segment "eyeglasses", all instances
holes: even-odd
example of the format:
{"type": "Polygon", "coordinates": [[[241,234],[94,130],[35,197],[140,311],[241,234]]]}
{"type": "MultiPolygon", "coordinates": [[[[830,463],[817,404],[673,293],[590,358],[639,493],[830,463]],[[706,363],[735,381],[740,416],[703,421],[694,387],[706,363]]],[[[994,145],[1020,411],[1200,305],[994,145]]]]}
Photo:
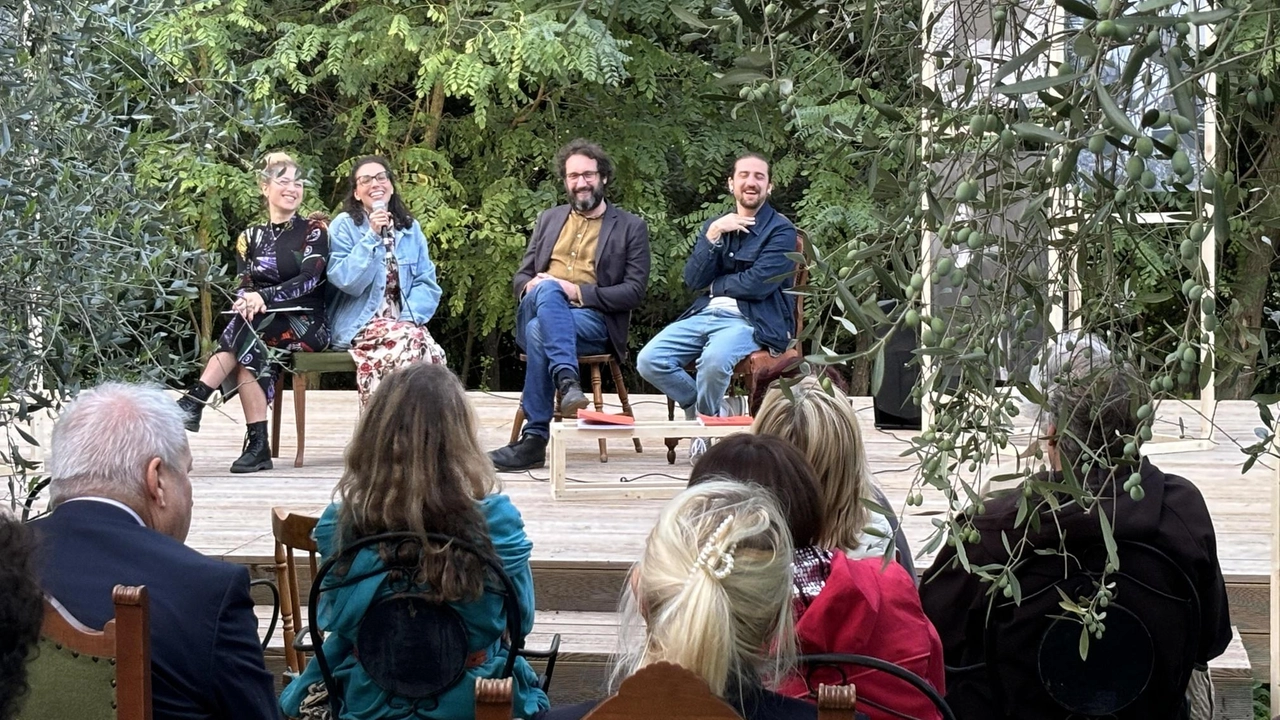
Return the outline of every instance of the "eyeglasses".
{"type": "Polygon", "coordinates": [[[572,183],[580,179],[592,182],[596,180],[601,174],[597,171],[586,171],[588,172],[574,173],[570,173],[565,176],[566,181],[572,183]]]}
{"type": "Polygon", "coordinates": [[[357,185],[362,187],[367,186],[375,181],[380,183],[388,181],[390,177],[389,172],[385,171],[372,175],[357,176],[356,181],[357,185]]]}
{"type": "Polygon", "coordinates": [[[296,189],[302,189],[304,186],[304,182],[302,179],[292,178],[277,177],[272,179],[272,183],[278,187],[283,189],[287,189],[291,188],[296,189]]]}

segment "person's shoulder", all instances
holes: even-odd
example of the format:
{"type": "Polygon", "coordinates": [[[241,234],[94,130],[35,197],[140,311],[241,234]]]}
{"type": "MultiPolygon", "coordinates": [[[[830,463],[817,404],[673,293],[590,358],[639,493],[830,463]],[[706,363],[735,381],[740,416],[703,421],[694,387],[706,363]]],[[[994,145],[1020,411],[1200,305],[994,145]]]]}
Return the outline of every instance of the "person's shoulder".
{"type": "Polygon", "coordinates": [[[807,701],[783,695],[766,689],[761,695],[757,707],[748,709],[745,720],[806,720],[817,717],[817,710],[815,705],[807,701]]]}
{"type": "Polygon", "coordinates": [[[514,526],[523,529],[522,517],[518,509],[508,496],[499,492],[495,492],[486,496],[479,501],[481,511],[490,526],[491,532],[495,532],[495,528],[505,528],[509,526],[514,526]]]}
{"type": "Polygon", "coordinates": [[[609,204],[607,212],[614,214],[621,220],[629,224],[638,224],[647,225],[646,221],[641,217],[613,203],[609,204]]]}

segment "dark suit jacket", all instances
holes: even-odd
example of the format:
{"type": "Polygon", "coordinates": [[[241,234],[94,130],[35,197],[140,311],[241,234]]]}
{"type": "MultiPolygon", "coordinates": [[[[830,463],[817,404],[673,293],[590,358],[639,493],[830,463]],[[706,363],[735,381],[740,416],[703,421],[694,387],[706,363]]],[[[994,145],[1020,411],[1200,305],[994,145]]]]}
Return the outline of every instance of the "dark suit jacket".
{"type": "Polygon", "coordinates": [[[153,704],[154,720],[252,720],[279,717],[272,678],[265,667],[245,568],[210,559],[175,540],[139,524],[129,513],[113,505],[88,500],[63,503],[52,514],[31,522],[38,539],[37,566],[44,591],[63,605],[73,616],[88,627],[101,628],[113,617],[112,588],[117,584],[147,586],[150,605],[153,704]]]}
{"type": "MultiPolygon", "coordinates": [[[[647,225],[642,219],[609,203],[605,211],[594,261],[597,284],[581,286],[583,307],[594,309],[603,314],[613,352],[620,359],[627,358],[627,337],[631,310],[637,308],[645,298],[649,278],[651,258],[647,225]]],[[[553,248],[570,213],[570,205],[561,205],[543,212],[538,218],[521,264],[513,279],[513,291],[518,303],[528,280],[549,268],[553,248]]]]}

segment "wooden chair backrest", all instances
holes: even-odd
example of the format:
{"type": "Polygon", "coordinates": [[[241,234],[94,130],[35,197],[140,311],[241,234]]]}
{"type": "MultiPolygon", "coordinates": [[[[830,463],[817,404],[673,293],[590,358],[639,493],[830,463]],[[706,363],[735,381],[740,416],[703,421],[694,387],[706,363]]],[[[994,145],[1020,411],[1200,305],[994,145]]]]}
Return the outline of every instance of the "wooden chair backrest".
{"type": "MultiPolygon", "coordinates": [[[[676,720],[742,720],[733,707],[712,693],[708,684],[691,671],[671,663],[659,662],[642,668],[622,682],[616,695],[605,700],[586,715],[584,720],[649,720],[653,718],[670,718],[676,720]]],[[[511,701],[509,681],[481,681],[477,682],[477,720],[505,720],[510,717],[511,701]]],[[[819,690],[818,720],[853,720],[855,693],[852,685],[835,687],[823,685],[819,690]]]]}
{"type": "Polygon", "coordinates": [[[318,549],[312,535],[318,521],[317,517],[293,513],[275,506],[272,510],[272,528],[275,545],[274,561],[281,600],[282,632],[286,665],[286,672],[301,673],[307,661],[306,654],[294,648],[294,642],[299,630],[303,626],[301,597],[306,596],[301,591],[294,552],[307,552],[310,574],[308,579],[315,577],[318,569],[318,549]]]}
{"type": "MultiPolygon", "coordinates": [[[[803,329],[804,321],[804,294],[795,294],[795,335],[798,337],[803,329]]],[[[809,281],[809,270],[807,262],[799,262],[796,266],[793,288],[807,285],[809,281]]],[[[808,240],[806,231],[797,229],[796,250],[799,254],[804,255],[808,240]]]]}
{"type": "MultiPolygon", "coordinates": [[[[41,632],[41,648],[28,665],[31,692],[19,716],[19,720],[51,720],[64,717],[114,716],[118,720],[152,720],[152,709],[149,605],[146,587],[117,585],[111,593],[116,615],[100,632],[84,626],[57,603],[46,597],[41,632]],[[99,660],[114,660],[114,707],[93,707],[92,688],[87,688],[75,672],[66,672],[67,668],[82,664],[94,675],[111,665],[97,664],[99,660]]],[[[108,689],[104,697],[112,697],[108,689]]]]}

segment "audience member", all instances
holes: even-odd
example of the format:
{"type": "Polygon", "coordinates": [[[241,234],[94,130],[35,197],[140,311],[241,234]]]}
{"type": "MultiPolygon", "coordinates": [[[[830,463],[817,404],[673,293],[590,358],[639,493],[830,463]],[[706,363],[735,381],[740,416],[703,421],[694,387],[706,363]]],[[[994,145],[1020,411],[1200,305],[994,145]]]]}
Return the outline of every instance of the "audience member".
{"type": "Polygon", "coordinates": [[[790,387],[790,397],[780,388],[773,388],[765,395],[752,426],[753,433],[780,436],[793,444],[805,455],[819,482],[823,503],[823,517],[820,544],[824,547],[841,549],[851,558],[882,557],[891,542],[896,546],[896,557],[915,581],[915,573],[911,551],[895,517],[883,515],[864,506],[864,498],[869,498],[888,511],[890,503],[872,480],[860,427],[849,399],[838,390],[826,391],[817,379],[808,377],[790,387]]]}
{"type": "MultiPolygon", "coordinates": [[[[943,548],[920,586],[924,608],[941,634],[949,669],[947,700],[960,719],[1066,718],[1070,714],[1047,694],[1037,670],[1046,627],[1063,612],[1057,591],[1065,587],[1073,602],[1079,593],[1092,594],[1108,563],[1100,516],[1106,514],[1120,565],[1107,576],[1115,584],[1102,641],[1131,616],[1138,618],[1153,642],[1150,675],[1143,675],[1142,693],[1115,718],[1185,717],[1182,697],[1192,670],[1224,652],[1232,636],[1225,585],[1218,562],[1213,524],[1200,492],[1189,480],[1160,471],[1150,460],[1126,456],[1124,447],[1140,429],[1136,409],[1149,399],[1145,383],[1128,381],[1126,369],[1091,341],[1057,348],[1061,357],[1051,358],[1045,425],[1049,470],[1039,473],[1014,491],[986,499],[984,509],[967,518],[979,537],[963,546],[968,565],[962,567],[955,544],[943,548]],[[1021,597],[1015,602],[1008,577],[1001,584],[1003,593],[970,569],[980,567],[995,575],[1009,563],[1021,597]],[[1068,492],[1046,495],[1041,488],[1075,485],[1096,498],[1086,504],[1068,492]],[[1199,607],[1199,618],[1184,617],[1190,607],[1199,607]],[[1166,599],[1195,595],[1196,601],[1166,599]]],[[[1116,664],[1104,672],[1121,678],[1125,652],[1104,653],[1095,647],[1089,661],[1116,664]]]]}
{"type": "MultiPolygon", "coordinates": [[[[775,354],[785,351],[795,334],[795,300],[784,291],[792,286],[795,263],[787,255],[796,251],[797,233],[792,223],[767,203],[771,190],[769,161],[757,153],[746,153],[736,158],[726,183],[735,201],[735,211],[706,222],[696,237],[682,277],[686,286],[700,294],[679,319],[663,329],[646,344],[638,356],[638,372],[682,407],[688,420],[699,414],[718,416],[736,364],[751,353],[766,347],[775,354]],[[684,368],[697,361],[696,379],[684,368]]],[[[691,462],[707,448],[705,438],[694,438],[689,449],[691,462]]]]}
{"type": "Polygon", "coordinates": [[[43,619],[42,595],[37,582],[33,560],[34,545],[27,527],[17,520],[0,511],[0,587],[7,588],[0,596],[0,720],[8,720],[15,717],[28,690],[26,664],[39,638],[43,619]]]}
{"type": "MultiPolygon", "coordinates": [[[[800,654],[840,653],[865,655],[892,662],[918,675],[942,692],[945,681],[941,640],[922,610],[913,579],[901,565],[874,558],[851,560],[838,550],[819,544],[822,512],[819,484],[806,460],[792,444],[776,436],[739,434],[714,444],[694,466],[689,486],[725,478],[758,484],[774,494],[788,523],[795,551],[793,566],[793,597],[800,654]]],[[[902,681],[866,667],[810,668],[802,667],[779,690],[794,697],[804,697],[819,683],[856,683],[860,708],[872,720],[894,720],[904,715],[923,720],[940,717],[928,699],[902,681]]]]}
{"type": "Polygon", "coordinates": [[[147,586],[150,604],[153,710],[155,720],[278,718],[272,678],[265,668],[246,568],[207,558],[184,544],[192,517],[191,455],[183,428],[184,414],[160,388],[109,382],[84,393],[66,408],[54,426],[48,463],[51,514],[31,522],[38,544],[36,562],[43,590],[85,626],[101,629],[114,615],[112,592],[115,585],[147,586]]]}
{"type": "Polygon", "coordinates": [[[426,327],[439,306],[442,293],[424,234],[399,195],[388,161],[376,155],[357,159],[352,166],[344,209],[330,224],[331,255],[327,273],[330,286],[329,307],[333,328],[333,346],[348,350],[356,364],[357,388],[362,408],[366,405],[384,374],[417,361],[445,364],[445,352],[435,341],[426,327]]]}
{"type": "MultiPolygon", "coordinates": [[[[461,382],[445,366],[417,363],[387,375],[373,394],[347,450],[346,468],[336,490],[340,500],[326,508],[313,534],[323,557],[333,557],[343,546],[361,538],[392,531],[433,532],[463,538],[495,556],[517,589],[523,633],[531,629],[534,617],[534,594],[529,560],[532,548],[520,515],[508,497],[498,492],[493,467],[477,444],[476,421],[461,382]]],[[[507,625],[501,592],[486,583],[487,565],[472,554],[448,547],[420,554],[416,577],[423,579],[422,591],[437,595],[459,613],[467,628],[470,659],[463,679],[421,707],[409,699],[392,696],[369,679],[355,652],[355,642],[364,614],[373,603],[392,594],[380,548],[362,548],[349,567],[325,578],[332,590],[322,594],[318,621],[327,634],[322,649],[343,691],[346,712],[363,720],[469,717],[474,706],[474,679],[498,677],[507,657],[500,640],[507,625]]],[[[527,717],[549,705],[533,670],[523,658],[518,658],[514,670],[514,707],[519,717],[527,717]]],[[[284,713],[295,718],[311,686],[323,680],[314,659],[280,697],[284,713]]]]}
{"type": "Polygon", "coordinates": [[[559,413],[570,418],[589,404],[581,388],[577,359],[580,355],[609,353],[622,360],[627,359],[630,312],[640,306],[646,295],[651,262],[648,229],[643,219],[605,201],[606,190],[614,178],[614,165],[600,146],[579,138],[559,149],[554,164],[570,201],[540,214],[512,286],[517,302],[516,341],[527,357],[521,404],[527,421],[518,441],[488,453],[499,471],[520,471],[544,466],[556,392],[560,394],[559,413]]]}
{"type": "MultiPolygon", "coordinates": [[[[614,668],[613,685],[649,664],[667,661],[694,672],[747,720],[786,720],[817,717],[815,706],[765,689],[768,683],[784,677],[791,669],[794,652],[794,624],[791,608],[791,544],[789,531],[773,497],[757,486],[733,482],[708,482],[686,490],[666,505],[648,538],[642,558],[632,571],[629,592],[624,594],[622,642],[624,648],[614,668]]],[[[549,720],[572,720],[583,717],[599,703],[595,701],[555,709],[540,716],[549,720]]]]}
{"type": "Polygon", "coordinates": [[[273,399],[276,362],[270,350],[311,352],[325,350],[331,339],[325,311],[325,268],[329,253],[328,234],[322,221],[302,218],[298,213],[305,189],[298,163],[287,154],[278,152],[267,155],[259,179],[259,188],[266,201],[269,223],[249,227],[236,239],[235,250],[239,284],[231,310],[235,313],[219,338],[217,351],[209,360],[200,377],[179,400],[188,431],[199,432],[204,405],[218,386],[229,378],[236,384],[247,426],[243,454],[230,466],[231,473],[250,473],[273,468],[267,434],[267,411],[273,399]]]}

